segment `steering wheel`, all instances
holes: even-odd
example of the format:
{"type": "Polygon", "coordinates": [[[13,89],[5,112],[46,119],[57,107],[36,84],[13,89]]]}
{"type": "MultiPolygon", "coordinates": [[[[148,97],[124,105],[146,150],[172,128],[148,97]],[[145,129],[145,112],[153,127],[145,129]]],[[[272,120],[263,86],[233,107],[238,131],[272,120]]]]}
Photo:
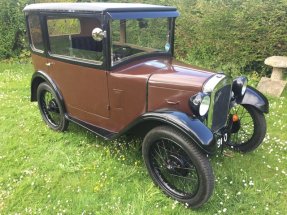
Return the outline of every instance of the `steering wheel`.
{"type": "Polygon", "coordinates": [[[131,55],[132,49],[131,47],[127,46],[122,46],[115,48],[113,54],[113,60],[116,61],[117,61],[121,59],[130,55],[131,55]]]}

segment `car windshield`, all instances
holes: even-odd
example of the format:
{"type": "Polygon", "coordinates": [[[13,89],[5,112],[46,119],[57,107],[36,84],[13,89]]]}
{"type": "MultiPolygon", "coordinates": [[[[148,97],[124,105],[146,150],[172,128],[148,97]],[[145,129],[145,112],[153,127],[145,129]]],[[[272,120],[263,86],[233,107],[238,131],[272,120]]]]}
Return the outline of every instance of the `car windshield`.
{"type": "Polygon", "coordinates": [[[111,60],[113,66],[128,59],[146,54],[155,53],[170,53],[171,46],[170,35],[170,22],[168,18],[151,18],[147,19],[143,19],[121,20],[115,20],[111,22],[111,39],[112,43],[111,50],[112,55],[111,60]]]}

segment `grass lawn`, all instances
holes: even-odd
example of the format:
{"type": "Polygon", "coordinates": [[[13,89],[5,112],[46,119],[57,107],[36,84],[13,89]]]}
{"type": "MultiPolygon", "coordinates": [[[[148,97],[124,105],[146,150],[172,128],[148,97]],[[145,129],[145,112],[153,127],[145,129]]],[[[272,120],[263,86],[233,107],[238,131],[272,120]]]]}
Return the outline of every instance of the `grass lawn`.
{"type": "Polygon", "coordinates": [[[268,133],[262,146],[254,152],[247,154],[232,153],[231,157],[226,157],[222,155],[215,156],[211,159],[216,179],[215,190],[209,202],[199,209],[195,210],[189,209],[162,194],[160,190],[154,186],[145,168],[140,151],[140,143],[136,141],[127,143],[124,139],[112,142],[107,142],[74,124],[70,124],[69,130],[64,133],[56,133],[49,129],[42,120],[36,103],[30,103],[30,81],[33,71],[32,64],[8,63],[1,62],[0,67],[0,214],[237,214],[287,214],[287,103],[287,92],[285,98],[275,99],[270,98],[270,113],[267,117],[268,127],[268,133]]]}

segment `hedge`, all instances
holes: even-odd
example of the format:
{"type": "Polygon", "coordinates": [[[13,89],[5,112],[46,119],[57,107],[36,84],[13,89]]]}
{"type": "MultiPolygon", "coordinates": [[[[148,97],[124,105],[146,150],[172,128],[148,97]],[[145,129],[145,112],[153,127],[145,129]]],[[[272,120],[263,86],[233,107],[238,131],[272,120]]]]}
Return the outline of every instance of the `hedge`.
{"type": "Polygon", "coordinates": [[[23,5],[28,1],[24,0],[15,1],[17,0],[0,0],[0,59],[6,58],[18,55],[25,45],[24,37],[25,33],[24,16],[22,12],[23,5]]]}
{"type": "Polygon", "coordinates": [[[287,1],[273,0],[247,0],[243,1],[237,0],[213,0],[209,1],[196,1],[188,7],[184,7],[183,3],[179,3],[179,8],[182,12],[182,17],[178,20],[177,37],[177,54],[182,57],[193,63],[230,72],[237,71],[245,72],[256,71],[265,73],[264,59],[269,56],[276,55],[287,55],[287,1]]]}
{"type": "MultiPolygon", "coordinates": [[[[287,0],[183,0],[179,1],[175,0],[129,0],[121,2],[139,2],[168,5],[172,5],[177,7],[181,15],[177,20],[176,35],[176,57],[196,65],[207,67],[228,72],[238,72],[238,73],[255,71],[263,73],[267,71],[263,62],[266,57],[274,55],[287,55],[287,0]]],[[[2,0],[0,11],[0,58],[6,58],[18,55],[25,46],[23,39],[24,31],[22,8],[29,0],[2,0]]],[[[119,2],[119,0],[115,0],[114,2],[119,2]]]]}

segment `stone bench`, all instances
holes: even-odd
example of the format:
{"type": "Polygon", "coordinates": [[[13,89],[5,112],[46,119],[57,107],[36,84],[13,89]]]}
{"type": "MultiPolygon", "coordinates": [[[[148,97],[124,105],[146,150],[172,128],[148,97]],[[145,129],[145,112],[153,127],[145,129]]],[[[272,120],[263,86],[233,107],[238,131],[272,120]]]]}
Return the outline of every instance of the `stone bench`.
{"type": "Polygon", "coordinates": [[[263,62],[267,65],[273,67],[271,78],[263,77],[261,79],[258,85],[257,89],[264,93],[268,94],[273,96],[280,97],[285,87],[287,82],[283,80],[283,76],[284,76],[283,72],[287,67],[287,57],[281,56],[271,56],[273,57],[269,57],[263,62]]]}
{"type": "Polygon", "coordinates": [[[279,56],[273,56],[268,58],[263,62],[267,65],[273,67],[271,78],[273,80],[283,80],[283,70],[287,68],[287,57],[279,56]]]}

